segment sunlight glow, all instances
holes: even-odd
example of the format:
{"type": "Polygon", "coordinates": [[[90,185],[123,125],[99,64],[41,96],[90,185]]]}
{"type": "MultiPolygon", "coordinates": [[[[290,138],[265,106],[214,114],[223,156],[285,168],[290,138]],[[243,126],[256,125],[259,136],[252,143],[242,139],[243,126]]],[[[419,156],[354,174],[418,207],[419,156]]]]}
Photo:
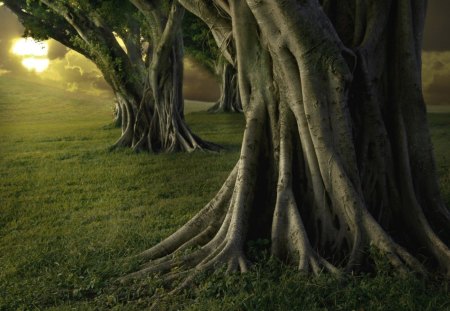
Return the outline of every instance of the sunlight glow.
{"type": "Polygon", "coordinates": [[[20,56],[47,56],[48,54],[48,43],[46,42],[40,42],[36,41],[31,38],[21,38],[16,40],[12,48],[12,52],[17,55],[20,56]]]}
{"type": "Polygon", "coordinates": [[[27,57],[22,60],[22,65],[29,71],[34,71],[37,73],[41,73],[47,69],[49,65],[49,59],[43,58],[27,57]]]}
{"type": "Polygon", "coordinates": [[[11,52],[17,56],[22,57],[21,63],[28,71],[32,71],[36,73],[41,73],[48,69],[50,61],[47,57],[49,49],[47,41],[41,42],[36,41],[31,38],[20,38],[15,40],[14,40],[11,52]]]}

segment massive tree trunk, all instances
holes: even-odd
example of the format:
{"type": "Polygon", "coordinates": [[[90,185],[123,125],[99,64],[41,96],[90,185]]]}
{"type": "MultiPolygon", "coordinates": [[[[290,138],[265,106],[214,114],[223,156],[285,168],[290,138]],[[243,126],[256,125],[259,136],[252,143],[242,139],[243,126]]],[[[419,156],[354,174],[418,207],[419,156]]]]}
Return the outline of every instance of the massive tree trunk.
{"type": "Polygon", "coordinates": [[[272,255],[297,266],[302,272],[339,271],[359,271],[373,268],[373,253],[381,254],[400,272],[414,271],[424,274],[431,270],[450,274],[450,256],[448,245],[449,214],[440,197],[420,81],[420,53],[425,1],[413,0],[384,1],[372,0],[324,1],[323,8],[314,0],[295,1],[241,0],[216,1],[213,8],[204,0],[183,1],[183,5],[206,21],[215,16],[229,16],[235,42],[241,99],[247,124],[244,135],[240,159],[216,196],[190,221],[173,234],[141,255],[146,261],[141,270],[128,276],[138,277],[151,273],[165,273],[167,280],[186,276],[185,285],[198,272],[213,268],[217,264],[226,264],[229,271],[249,269],[244,249],[249,239],[270,238],[272,255]]]}
{"type": "Polygon", "coordinates": [[[219,99],[208,111],[213,113],[228,112],[242,112],[242,106],[240,100],[239,90],[238,83],[238,77],[237,72],[233,66],[222,57],[218,60],[217,69],[217,74],[220,78],[221,90],[221,95],[219,99]]]}

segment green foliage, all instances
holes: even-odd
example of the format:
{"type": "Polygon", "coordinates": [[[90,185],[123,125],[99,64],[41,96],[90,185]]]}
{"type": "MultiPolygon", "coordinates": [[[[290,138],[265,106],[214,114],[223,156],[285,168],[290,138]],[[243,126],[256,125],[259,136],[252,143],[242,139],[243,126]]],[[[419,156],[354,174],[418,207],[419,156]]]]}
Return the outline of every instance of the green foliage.
{"type": "MultiPolygon", "coordinates": [[[[94,98],[8,77],[0,78],[0,310],[143,310],[154,301],[153,294],[165,294],[161,281],[157,277],[135,282],[126,286],[115,283],[116,278],[134,269],[137,263],[126,258],[153,245],[183,224],[215,194],[238,158],[244,123],[240,114],[212,115],[194,111],[208,106],[200,103],[188,103],[186,120],[194,131],[206,139],[225,145],[228,149],[220,154],[203,153],[164,155],[135,154],[127,150],[108,152],[108,148],[119,135],[119,130],[104,126],[112,120],[110,98],[94,98]]],[[[350,276],[340,280],[325,274],[315,279],[304,277],[294,269],[269,259],[266,252],[268,240],[258,240],[248,245],[251,256],[259,259],[248,274],[224,275],[221,269],[210,275],[199,275],[196,287],[160,302],[160,310],[401,310],[448,310],[450,306],[448,281],[432,279],[426,282],[412,277],[401,279],[388,273],[380,273],[376,276],[350,276]]],[[[436,150],[443,190],[449,204],[450,194],[449,138],[450,133],[449,114],[430,114],[433,138],[437,143],[436,150]]]]}
{"type": "Polygon", "coordinates": [[[191,13],[187,11],[183,21],[183,37],[186,54],[190,56],[203,65],[211,72],[215,74],[215,63],[220,55],[220,51],[207,25],[197,17],[191,13]]]}

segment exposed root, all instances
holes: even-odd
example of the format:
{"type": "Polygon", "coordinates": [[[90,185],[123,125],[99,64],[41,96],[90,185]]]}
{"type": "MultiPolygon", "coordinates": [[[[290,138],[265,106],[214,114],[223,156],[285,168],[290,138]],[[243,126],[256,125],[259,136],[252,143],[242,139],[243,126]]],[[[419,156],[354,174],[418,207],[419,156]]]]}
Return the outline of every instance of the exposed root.
{"type": "Polygon", "coordinates": [[[187,223],[173,234],[155,246],[140,254],[140,258],[151,261],[141,266],[141,270],[130,274],[119,280],[123,282],[132,279],[144,277],[149,274],[159,274],[164,278],[173,280],[180,276],[186,275],[185,271],[190,271],[187,278],[181,283],[178,290],[186,286],[200,273],[211,269],[219,265],[227,264],[227,272],[238,271],[244,272],[248,271],[248,265],[244,254],[245,238],[251,206],[253,199],[254,183],[253,178],[256,173],[258,149],[254,148],[254,140],[259,138],[262,130],[258,123],[262,121],[255,113],[255,118],[249,121],[249,125],[247,129],[241,154],[241,159],[231,173],[215,198],[209,203],[187,223]],[[188,254],[183,254],[193,247],[199,247],[188,254]],[[249,131],[256,135],[248,135],[249,131]]]}
{"type": "Polygon", "coordinates": [[[192,240],[196,238],[209,227],[214,227],[221,221],[220,217],[212,221],[215,215],[222,215],[224,212],[231,197],[236,179],[237,175],[237,165],[236,165],[219,191],[213,200],[212,200],[188,222],[174,233],[153,247],[138,255],[143,259],[152,260],[171,254],[184,245],[189,245],[192,240]]]}
{"type": "Polygon", "coordinates": [[[372,246],[376,247],[382,254],[386,256],[389,261],[400,273],[405,274],[411,272],[415,272],[426,277],[427,272],[424,266],[413,256],[406,250],[391,239],[388,235],[379,225],[368,212],[365,212],[363,216],[363,226],[372,246]]]}

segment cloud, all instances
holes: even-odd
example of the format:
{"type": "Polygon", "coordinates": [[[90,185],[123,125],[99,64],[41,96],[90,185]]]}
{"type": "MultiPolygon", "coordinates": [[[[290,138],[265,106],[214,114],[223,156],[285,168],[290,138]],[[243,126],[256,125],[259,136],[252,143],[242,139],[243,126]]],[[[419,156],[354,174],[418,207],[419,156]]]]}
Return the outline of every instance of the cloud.
{"type": "Polygon", "coordinates": [[[450,51],[446,51],[444,52],[424,52],[422,59],[422,75],[424,96],[427,104],[438,105],[450,105],[450,51]]]}
{"type": "Polygon", "coordinates": [[[69,49],[63,45],[58,42],[54,40],[49,40],[49,50],[48,57],[51,61],[52,60],[60,58],[64,58],[67,53],[68,53],[69,49]]]}
{"type": "Polygon", "coordinates": [[[80,54],[72,50],[65,53],[63,58],[56,58],[50,61],[49,69],[37,76],[44,81],[51,81],[58,84],[62,87],[71,92],[82,92],[94,95],[111,95],[111,90],[109,86],[105,81],[101,73],[93,63],[80,54]]]}

